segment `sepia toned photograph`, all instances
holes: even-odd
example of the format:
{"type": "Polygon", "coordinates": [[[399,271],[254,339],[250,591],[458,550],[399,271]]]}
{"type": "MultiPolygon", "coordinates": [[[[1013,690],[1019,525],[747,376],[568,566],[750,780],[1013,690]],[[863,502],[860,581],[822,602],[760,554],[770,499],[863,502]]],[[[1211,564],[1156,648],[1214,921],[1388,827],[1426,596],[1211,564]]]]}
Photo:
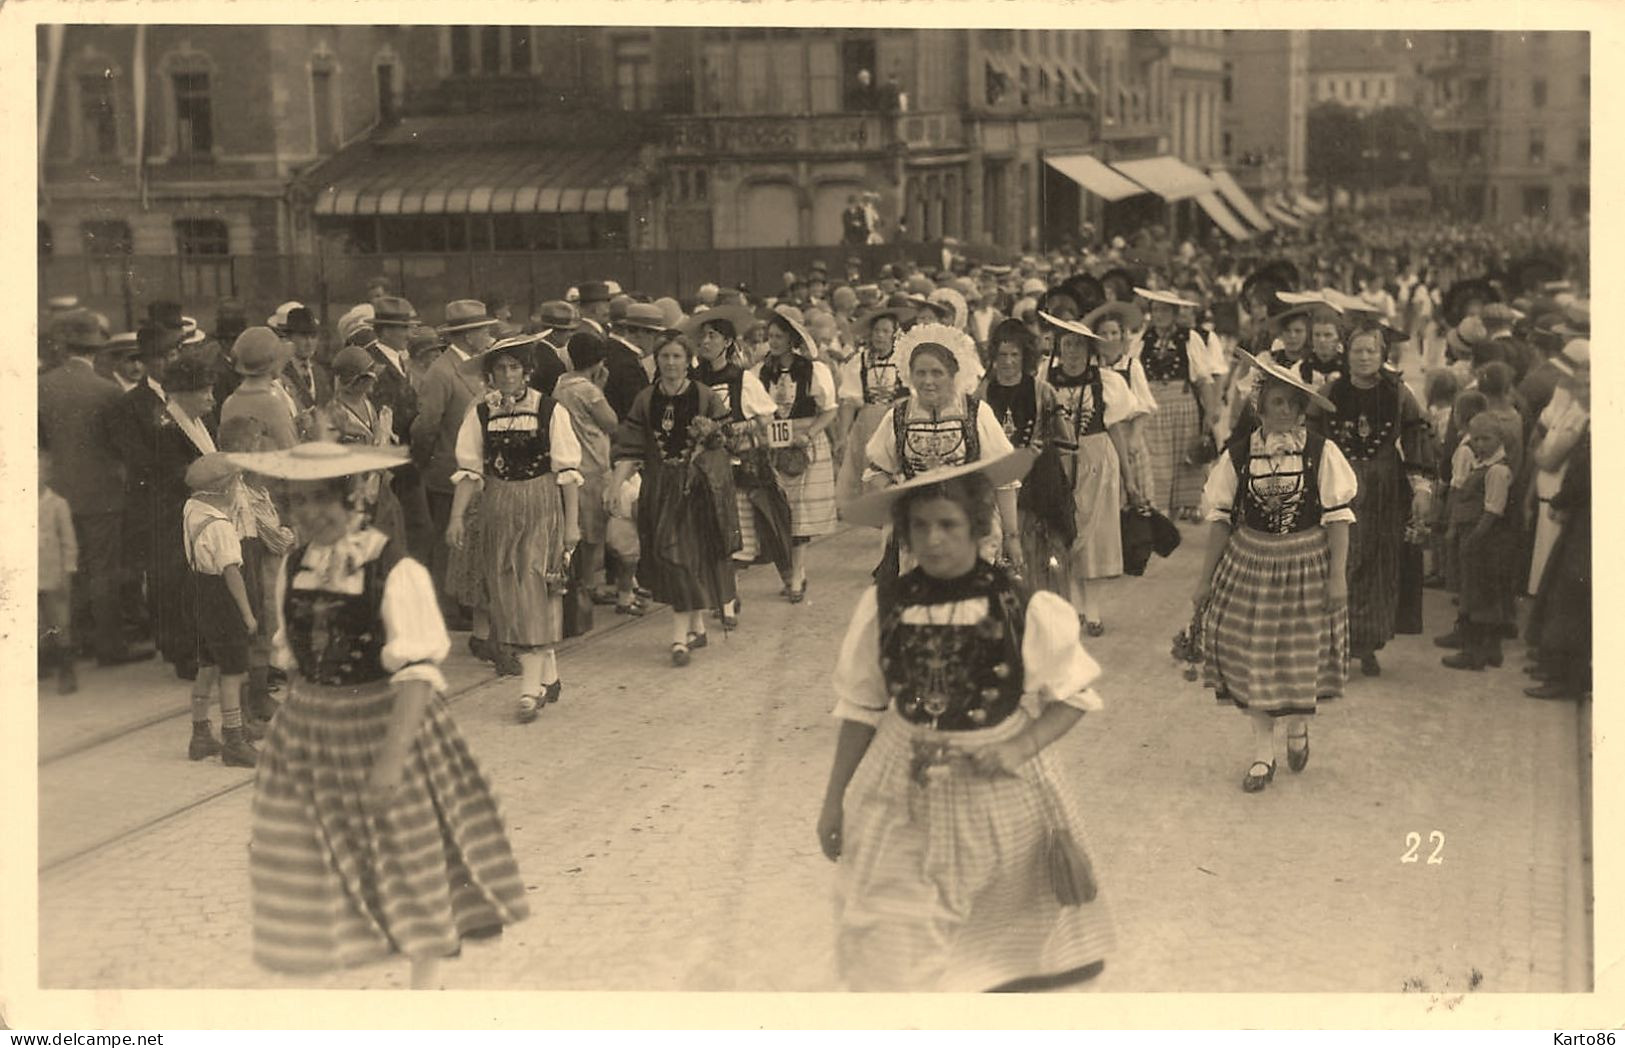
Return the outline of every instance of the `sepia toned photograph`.
{"type": "Polygon", "coordinates": [[[48,23],[37,26],[38,985],[41,990],[304,990],[1178,993],[1589,994],[1592,986],[1591,32],[1536,29],[1093,28],[1071,7],[1047,29],[764,24],[605,25],[48,23]]]}

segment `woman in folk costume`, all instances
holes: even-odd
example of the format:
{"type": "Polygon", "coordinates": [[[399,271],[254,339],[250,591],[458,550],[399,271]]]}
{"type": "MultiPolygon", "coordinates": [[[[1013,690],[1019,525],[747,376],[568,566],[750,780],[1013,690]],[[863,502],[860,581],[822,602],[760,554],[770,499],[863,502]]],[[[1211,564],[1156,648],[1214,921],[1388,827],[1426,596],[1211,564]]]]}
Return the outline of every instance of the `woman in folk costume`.
{"type": "Polygon", "coordinates": [[[1358,476],[1358,493],[1352,505],[1355,521],[1349,528],[1348,572],[1350,649],[1367,677],[1381,673],[1376,654],[1395,634],[1407,530],[1430,517],[1433,464],[1426,417],[1403,382],[1383,367],[1383,334],[1377,327],[1366,327],[1351,337],[1347,353],[1348,373],[1321,391],[1335,407],[1325,418],[1329,437],[1336,443],[1358,476]]]}
{"type": "Polygon", "coordinates": [[[854,323],[854,330],[864,347],[846,362],[839,384],[841,420],[838,424],[845,434],[845,456],[838,475],[838,500],[842,506],[863,493],[863,479],[867,467],[866,448],[880,421],[894,402],[909,395],[904,373],[906,365],[894,351],[897,336],[916,319],[916,310],[899,302],[883,304],[860,316],[854,323]]]}
{"type": "Polygon", "coordinates": [[[731,557],[738,545],[737,508],[732,481],[731,457],[723,446],[723,428],[731,414],[712,388],[689,377],[695,348],[686,335],[667,331],[655,352],[656,381],[639,392],[613,438],[614,473],[607,492],[620,493],[641,465],[642,477],[636,512],[641,553],[637,580],[673,611],[672,665],[688,666],[692,651],[707,646],[706,612],[729,607],[737,598],[731,557]]]}
{"type": "Polygon", "coordinates": [[[490,784],[472,756],[448,710],[439,665],[451,648],[428,570],[381,533],[363,524],[353,496],[353,477],[407,464],[405,449],[312,442],[282,451],[231,455],[244,470],[285,480],[293,521],[308,545],[294,549],[279,580],[278,662],[290,671],[290,690],[260,747],[252,809],[250,863],[254,958],[267,969],[313,973],[404,955],[410,959],[412,988],[431,988],[437,959],[457,955],[464,941],[494,935],[528,915],[526,895],[490,784]]]}
{"type": "Polygon", "coordinates": [[[563,597],[569,556],[579,542],[580,445],[568,412],[528,384],[536,341],[529,337],[506,339],[458,366],[480,369],[489,392],[470,406],[457,435],[454,500],[446,533],[448,544],[457,549],[466,543],[465,512],[476,492],[481,502],[478,559],[485,584],[493,645],[516,654],[521,671],[517,721],[531,723],[545,705],[558,701],[562,691],[555,649],[563,634],[563,597]]]}
{"type": "Polygon", "coordinates": [[[1150,322],[1129,352],[1140,360],[1157,407],[1146,433],[1156,486],[1146,493],[1152,506],[1170,514],[1192,519],[1201,497],[1204,468],[1186,461],[1193,447],[1201,439],[1204,422],[1220,446],[1226,433],[1219,405],[1218,384],[1226,368],[1221,362],[1214,362],[1202,333],[1177,323],[1177,309],[1193,305],[1166,292],[1135,288],[1137,295],[1149,302],[1150,322]]]}
{"type": "MultiPolygon", "coordinates": [[[[733,472],[737,523],[741,545],[733,559],[746,565],[757,561],[763,552],[757,524],[758,511],[753,495],[760,499],[759,487],[776,488],[770,467],[771,459],[766,440],[766,420],[773,416],[778,406],[763,387],[756,371],[744,368],[736,340],[755,322],[754,314],[740,305],[721,305],[685,319],[676,328],[697,346],[697,360],[689,377],[710,389],[722,402],[727,412],[724,438],[735,461],[733,472]]],[[[766,546],[783,576],[790,572],[787,511],[777,540],[769,527],[766,546]]],[[[719,611],[724,628],[731,629],[738,625],[738,594],[719,611]]]]}
{"type": "Polygon", "coordinates": [[[837,866],[837,963],[842,980],[854,991],[1036,990],[1086,980],[1101,972],[1113,936],[1087,851],[1078,802],[1046,750],[1103,703],[1093,687],[1100,670],[1080,644],[1075,611],[1053,592],[1027,593],[1013,574],[978,556],[997,519],[995,490],[1015,484],[1033,460],[1025,449],[926,472],[855,501],[849,510],[855,523],[891,524],[919,567],[867,590],[859,600],[840,650],[833,683],[841,726],[817,832],[821,849],[837,866]]]}
{"type": "Polygon", "coordinates": [[[1358,484],[1354,473],[1335,443],[1308,431],[1303,418],[1311,400],[1328,412],[1335,407],[1292,372],[1265,358],[1248,357],[1260,371],[1257,392],[1260,429],[1236,435],[1212,468],[1204,490],[1202,516],[1210,524],[1209,543],[1192,603],[1196,605],[1204,657],[1204,679],[1221,703],[1232,704],[1247,714],[1253,725],[1254,757],[1242,784],[1247,792],[1261,791],[1275,777],[1275,724],[1286,720],[1288,763],[1294,772],[1306,766],[1309,752],[1307,717],[1315,713],[1317,702],[1340,695],[1348,674],[1348,532],[1358,484]]]}
{"type": "MultiPolygon", "coordinates": [[[[906,362],[909,396],[890,407],[877,427],[865,451],[869,464],[863,483],[869,492],[910,479],[928,470],[974,462],[1014,450],[994,410],[975,393],[983,374],[977,350],[969,335],[935,323],[914,325],[897,342],[896,353],[906,362]]],[[[1003,558],[1017,565],[1022,564],[1016,483],[998,490],[999,515],[992,530],[983,540],[982,557],[993,562],[1003,558]]],[[[912,558],[899,546],[896,534],[885,532],[886,550],[875,577],[888,578],[913,570],[912,558]]]]}
{"type": "Polygon", "coordinates": [[[976,393],[992,411],[1013,447],[1031,449],[1038,455],[1034,468],[1017,493],[1019,528],[1027,585],[1036,588],[1071,597],[1071,549],[1077,533],[1070,479],[1061,460],[1057,437],[1066,437],[1065,418],[1057,405],[1055,389],[1034,373],[1040,367],[1040,344],[1024,323],[1008,318],[991,330],[987,352],[993,366],[976,393]]]}
{"type": "Polygon", "coordinates": [[[828,429],[834,423],[837,409],[834,379],[824,363],[810,359],[816,343],[792,308],[780,306],[767,321],[769,354],[753,371],[777,404],[776,417],[792,420],[793,434],[789,448],[774,449],[774,472],[791,506],[792,545],[789,574],[783,577],[783,595],[792,603],[800,603],[806,596],[805,546],[811,539],[832,532],[836,524],[833,450],[828,429]]]}
{"type": "Polygon", "coordinates": [[[1090,582],[1122,575],[1121,508],[1144,503],[1145,498],[1132,471],[1125,423],[1145,410],[1118,371],[1102,365],[1098,354],[1099,336],[1082,324],[1041,313],[1041,317],[1056,330],[1060,365],[1050,371],[1049,380],[1062,418],[1052,438],[1071,484],[1077,535],[1071,547],[1068,598],[1077,608],[1091,636],[1101,636],[1104,630],[1097,590],[1090,582]]]}
{"type": "Polygon", "coordinates": [[[1127,474],[1134,478],[1134,488],[1145,496],[1154,489],[1155,475],[1146,434],[1157,405],[1140,360],[1129,352],[1131,336],[1143,326],[1143,313],[1132,303],[1111,302],[1098,307],[1083,319],[1083,325],[1096,333],[1099,340],[1095,350],[1102,365],[1116,372],[1122,377],[1138,404],[1134,414],[1123,422],[1124,443],[1127,453],[1127,474]]]}

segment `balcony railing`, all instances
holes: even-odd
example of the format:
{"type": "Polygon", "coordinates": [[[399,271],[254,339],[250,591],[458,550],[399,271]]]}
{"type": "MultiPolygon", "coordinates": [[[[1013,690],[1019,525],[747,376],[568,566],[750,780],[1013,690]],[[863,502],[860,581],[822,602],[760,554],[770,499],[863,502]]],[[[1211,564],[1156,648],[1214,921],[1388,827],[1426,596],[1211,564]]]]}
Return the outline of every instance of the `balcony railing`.
{"type": "Polygon", "coordinates": [[[907,149],[934,149],[962,145],[965,137],[960,114],[943,111],[933,112],[823,114],[803,115],[726,115],[669,117],[665,122],[667,145],[677,153],[744,155],[757,154],[822,154],[884,150],[897,146],[907,149]]]}

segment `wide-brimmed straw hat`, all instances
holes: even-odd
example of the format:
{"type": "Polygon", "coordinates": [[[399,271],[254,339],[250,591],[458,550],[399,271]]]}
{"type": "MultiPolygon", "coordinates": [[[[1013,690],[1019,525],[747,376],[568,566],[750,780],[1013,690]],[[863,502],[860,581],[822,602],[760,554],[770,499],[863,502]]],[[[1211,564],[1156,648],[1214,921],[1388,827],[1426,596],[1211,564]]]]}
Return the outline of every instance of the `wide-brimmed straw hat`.
{"type": "Polygon", "coordinates": [[[246,453],[226,453],[231,461],[246,471],[286,480],[307,481],[337,478],[379,470],[394,469],[409,462],[409,450],[403,446],[381,446],[327,442],[307,442],[283,450],[246,453]]]}
{"type": "Polygon", "coordinates": [[[945,324],[927,323],[916,325],[898,336],[894,344],[894,353],[900,360],[899,376],[904,386],[912,391],[911,356],[922,345],[934,344],[941,346],[954,356],[958,366],[955,376],[955,389],[962,394],[975,393],[984,374],[984,369],[974,341],[967,333],[945,324]]]}
{"type": "Polygon", "coordinates": [[[1335,405],[1322,394],[1314,389],[1301,379],[1296,371],[1283,367],[1275,362],[1267,353],[1256,356],[1239,348],[1235,352],[1242,361],[1263,372],[1265,376],[1304,392],[1317,406],[1328,412],[1335,412],[1335,405]]]}
{"type": "Polygon", "coordinates": [[[1101,336],[1086,324],[1081,321],[1070,321],[1055,316],[1042,310],[1038,310],[1038,316],[1047,323],[1065,332],[1082,335],[1097,341],[1104,341],[1101,336]]]}
{"type": "Polygon", "coordinates": [[[926,471],[896,485],[859,496],[846,504],[843,511],[844,519],[855,524],[872,527],[883,527],[891,522],[892,508],[899,498],[923,488],[975,473],[983,473],[996,488],[1021,479],[1029,472],[1037,453],[1029,449],[1021,448],[999,457],[926,471]]]}
{"type": "Polygon", "coordinates": [[[469,378],[488,375],[499,357],[508,356],[517,360],[528,374],[535,368],[535,346],[543,337],[539,334],[513,336],[496,341],[484,352],[459,362],[456,367],[469,378]]]}
{"type": "Polygon", "coordinates": [[[1154,290],[1139,286],[1133,288],[1134,294],[1145,299],[1149,302],[1165,304],[1178,308],[1199,308],[1200,304],[1184,299],[1169,291],[1154,290]]]}
{"type": "Polygon", "coordinates": [[[799,310],[792,306],[780,305],[775,307],[766,319],[768,324],[780,323],[788,329],[800,340],[801,344],[798,351],[804,355],[812,353],[818,344],[804,323],[799,310]]]}
{"type": "Polygon", "coordinates": [[[724,324],[731,329],[730,338],[741,339],[759,322],[754,312],[745,306],[733,303],[714,306],[696,313],[676,324],[675,328],[698,344],[705,326],[711,324],[724,324]]]}
{"type": "Polygon", "coordinates": [[[1145,321],[1144,312],[1133,303],[1123,302],[1107,302],[1088,313],[1082,320],[1083,325],[1094,330],[1106,319],[1117,319],[1126,337],[1129,332],[1143,328],[1145,321]]]}

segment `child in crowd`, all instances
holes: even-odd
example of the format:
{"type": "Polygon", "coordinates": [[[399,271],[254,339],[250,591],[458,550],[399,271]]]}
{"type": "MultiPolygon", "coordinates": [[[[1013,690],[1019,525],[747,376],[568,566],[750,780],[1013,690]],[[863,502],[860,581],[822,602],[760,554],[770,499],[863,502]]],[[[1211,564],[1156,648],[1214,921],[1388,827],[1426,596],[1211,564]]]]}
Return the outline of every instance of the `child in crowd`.
{"type": "MultiPolygon", "coordinates": [[[[1444,368],[1435,368],[1427,371],[1425,389],[1426,410],[1429,421],[1432,446],[1432,461],[1442,464],[1449,462],[1451,450],[1445,446],[1456,399],[1460,391],[1459,382],[1454,373],[1444,368]]],[[[1432,588],[1442,588],[1445,584],[1445,564],[1447,559],[1443,533],[1444,513],[1444,499],[1435,500],[1434,516],[1431,522],[1437,526],[1432,529],[1427,548],[1429,564],[1424,584],[1432,588]]],[[[1441,480],[1447,488],[1450,476],[1448,465],[1440,465],[1441,480]]]]}
{"type": "Polygon", "coordinates": [[[55,668],[58,694],[71,694],[77,690],[71,627],[71,592],[77,568],[78,550],[70,507],[65,499],[51,488],[51,454],[43,447],[39,451],[38,590],[39,655],[42,672],[55,668]]]}
{"type": "MultiPolygon", "coordinates": [[[[240,473],[231,485],[232,521],[240,540],[244,585],[261,627],[251,641],[247,678],[241,707],[248,722],[256,728],[273,717],[277,705],[270,693],[270,656],[275,607],[276,579],[296,538],[292,530],[282,525],[276,504],[259,477],[240,473]]],[[[277,450],[264,423],[254,416],[240,415],[222,422],[217,441],[220,451],[230,453],[277,450]]]]}
{"type": "Polygon", "coordinates": [[[224,453],[203,455],[188,467],[185,478],[192,495],[184,505],[182,518],[185,549],[195,593],[198,673],[191,692],[193,729],[188,755],[193,762],[218,754],[226,766],[254,767],[258,756],[242,714],[240,696],[249,666],[250,644],[260,625],[244,580],[242,545],[233,518],[237,505],[236,487],[241,471],[224,453]],[[222,740],[213,737],[209,713],[217,685],[222,718],[222,740]]]}
{"type": "MultiPolygon", "coordinates": [[[[569,412],[581,449],[581,473],[583,481],[578,501],[580,540],[572,565],[576,579],[589,587],[604,565],[605,534],[608,517],[605,494],[612,470],[610,459],[610,435],[619,421],[602,391],[609,373],[604,361],[607,347],[601,338],[589,332],[579,332],[569,339],[565,352],[573,368],[560,378],[555,388],[554,399],[569,412]]],[[[626,606],[635,608],[637,603],[629,598],[626,606]]]]}
{"type": "Polygon", "coordinates": [[[1507,460],[1500,425],[1488,410],[1475,415],[1467,428],[1466,446],[1470,457],[1451,492],[1448,537],[1459,572],[1459,607],[1454,637],[1439,638],[1440,645],[1458,647],[1462,650],[1441,660],[1446,667],[1476,671],[1502,664],[1501,632],[1509,622],[1509,575],[1514,559],[1516,536],[1508,515],[1513,506],[1510,497],[1513,475],[1507,460]]]}

